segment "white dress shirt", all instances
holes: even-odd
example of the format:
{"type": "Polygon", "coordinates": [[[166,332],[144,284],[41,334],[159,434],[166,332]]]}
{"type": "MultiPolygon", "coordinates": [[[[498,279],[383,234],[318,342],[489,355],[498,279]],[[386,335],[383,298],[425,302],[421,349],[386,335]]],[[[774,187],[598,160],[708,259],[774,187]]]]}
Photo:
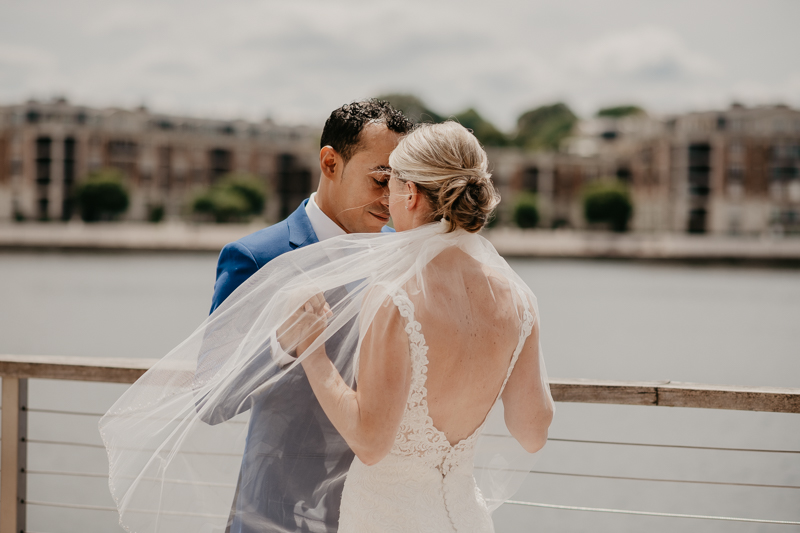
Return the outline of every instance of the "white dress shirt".
{"type": "Polygon", "coordinates": [[[328,239],[346,234],[346,232],[332,220],[320,209],[315,200],[316,193],[312,193],[305,208],[306,213],[310,221],[312,227],[319,241],[323,241],[328,239]]]}

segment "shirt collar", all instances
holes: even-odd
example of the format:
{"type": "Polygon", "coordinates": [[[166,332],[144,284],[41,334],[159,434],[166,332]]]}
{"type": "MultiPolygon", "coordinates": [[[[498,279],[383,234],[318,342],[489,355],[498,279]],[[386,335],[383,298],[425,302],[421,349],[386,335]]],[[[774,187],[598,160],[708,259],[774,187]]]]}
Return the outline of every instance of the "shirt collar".
{"type": "Polygon", "coordinates": [[[338,236],[344,235],[347,233],[332,220],[320,209],[315,200],[316,193],[312,193],[305,207],[306,214],[319,241],[323,241],[338,236]]]}

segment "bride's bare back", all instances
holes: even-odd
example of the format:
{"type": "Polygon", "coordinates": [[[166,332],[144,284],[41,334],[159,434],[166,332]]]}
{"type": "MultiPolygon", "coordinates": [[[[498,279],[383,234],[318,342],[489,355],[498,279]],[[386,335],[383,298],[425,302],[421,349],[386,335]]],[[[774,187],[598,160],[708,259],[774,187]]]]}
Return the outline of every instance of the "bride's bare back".
{"type": "Polygon", "coordinates": [[[431,261],[424,271],[425,288],[415,287],[409,292],[416,309],[416,316],[428,346],[427,392],[429,413],[435,426],[444,433],[451,444],[455,444],[473,433],[482,423],[495,402],[507,374],[513,353],[519,341],[521,320],[519,296],[514,294],[507,280],[494,274],[486,267],[457,248],[450,248],[431,261]]]}

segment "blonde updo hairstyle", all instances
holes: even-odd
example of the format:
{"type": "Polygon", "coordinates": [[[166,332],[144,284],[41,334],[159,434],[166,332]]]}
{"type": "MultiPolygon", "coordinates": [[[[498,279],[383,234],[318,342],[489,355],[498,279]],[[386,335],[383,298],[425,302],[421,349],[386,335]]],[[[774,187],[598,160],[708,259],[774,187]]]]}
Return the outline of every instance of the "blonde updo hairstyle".
{"type": "Polygon", "coordinates": [[[393,176],[403,182],[413,182],[428,201],[433,209],[432,222],[444,218],[449,223],[448,232],[461,228],[469,232],[477,232],[485,225],[499,201],[499,196],[494,187],[488,170],[488,162],[486,153],[474,135],[460,124],[451,121],[438,124],[421,124],[400,141],[396,149],[391,153],[389,161],[393,176]]]}

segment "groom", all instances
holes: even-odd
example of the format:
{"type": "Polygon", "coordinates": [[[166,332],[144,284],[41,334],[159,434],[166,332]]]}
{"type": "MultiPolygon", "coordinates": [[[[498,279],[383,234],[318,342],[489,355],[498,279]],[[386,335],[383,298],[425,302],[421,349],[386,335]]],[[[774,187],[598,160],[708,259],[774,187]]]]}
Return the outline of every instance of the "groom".
{"type": "MultiPolygon", "coordinates": [[[[301,531],[333,533],[337,530],[342,486],[353,455],[320,407],[300,365],[288,372],[288,378],[259,397],[229,397],[213,409],[214,424],[249,409],[251,413],[246,444],[228,529],[232,533],[279,532],[301,531]],[[327,478],[329,486],[321,485],[327,478]]],[[[317,191],[285,220],[226,245],[220,254],[212,304],[212,312],[240,285],[268,262],[286,252],[346,233],[393,231],[385,226],[389,219],[387,196],[389,156],[401,137],[411,129],[410,121],[386,102],[367,100],[345,105],[331,113],[323,128],[319,158],[321,174],[317,191]]]]}

